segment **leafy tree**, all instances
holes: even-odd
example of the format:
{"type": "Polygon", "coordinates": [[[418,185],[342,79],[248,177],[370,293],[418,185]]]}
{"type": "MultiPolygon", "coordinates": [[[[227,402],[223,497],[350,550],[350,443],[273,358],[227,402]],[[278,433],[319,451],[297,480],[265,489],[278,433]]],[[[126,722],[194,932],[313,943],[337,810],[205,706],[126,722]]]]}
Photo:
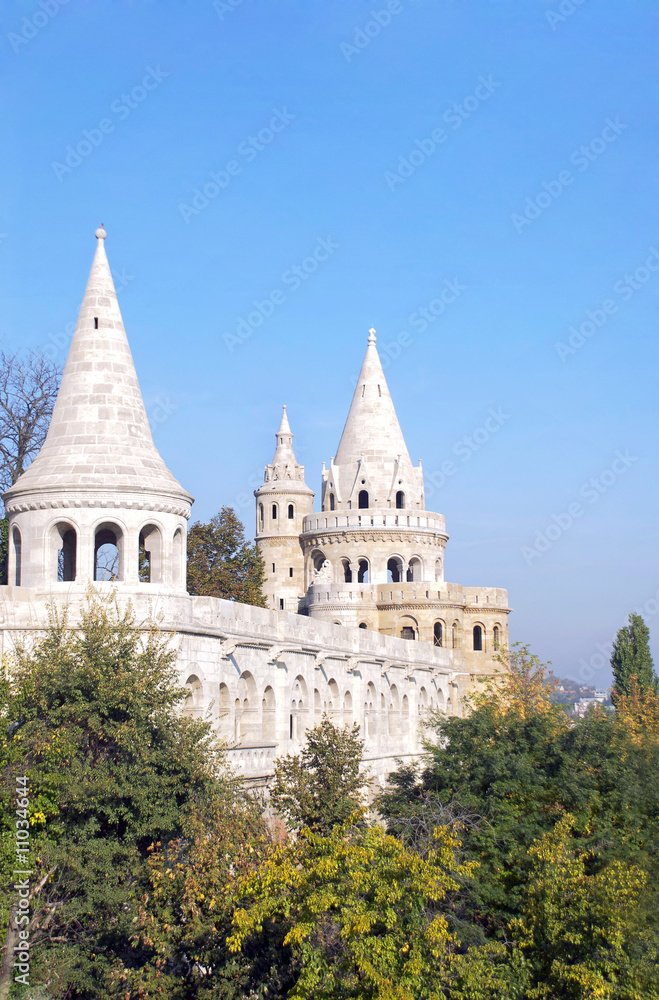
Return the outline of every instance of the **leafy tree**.
{"type": "Polygon", "coordinates": [[[304,828],[295,841],[281,848],[252,875],[243,880],[244,907],[236,911],[229,946],[238,951],[268,920],[287,929],[285,940],[299,959],[301,970],[295,987],[288,995],[294,998],[382,1000],[438,1000],[442,994],[435,988],[452,939],[441,906],[447,894],[457,887],[455,876],[465,877],[470,867],[459,865],[455,857],[456,839],[446,831],[437,830],[433,849],[423,858],[377,826],[356,831],[354,819],[344,827],[337,826],[325,837],[304,828]]]}
{"type": "Polygon", "coordinates": [[[531,861],[528,849],[550,832],[566,812],[574,815],[585,849],[592,851],[591,869],[603,868],[615,861],[638,866],[649,875],[644,895],[646,926],[637,943],[640,949],[658,938],[656,913],[659,891],[659,740],[642,739],[616,714],[599,709],[576,721],[551,701],[551,683],[545,668],[521,648],[519,663],[510,657],[511,670],[477,696],[473,709],[466,718],[435,719],[439,738],[427,742],[428,762],[419,773],[404,767],[391,777],[391,786],[377,802],[389,830],[411,843],[417,822],[424,812],[447,809],[473,817],[462,836],[466,859],[480,862],[469,887],[454,899],[454,918],[464,947],[480,940],[504,939],[509,922],[522,914],[531,861]]]}
{"type": "Polygon", "coordinates": [[[265,579],[265,566],[257,545],[246,543],[243,526],[232,508],[226,506],[207,523],[195,522],[188,531],[187,587],[190,594],[216,597],[254,605],[260,607],[266,607],[266,600],[262,590],[265,579]]]}
{"type": "Polygon", "coordinates": [[[632,677],[636,677],[639,692],[643,694],[649,691],[657,693],[659,681],[655,672],[649,648],[649,629],[640,615],[631,612],[629,616],[629,624],[619,630],[612,650],[611,663],[615,685],[612,697],[615,704],[621,695],[630,696],[632,689],[632,677]]]}
{"type": "MultiPolygon", "coordinates": [[[[130,610],[122,611],[112,603],[91,596],[75,628],[53,611],[43,641],[18,649],[8,678],[2,722],[12,734],[3,751],[2,813],[5,830],[11,823],[13,811],[12,792],[16,773],[29,775],[34,885],[41,885],[31,912],[32,982],[41,978],[53,997],[106,997],[111,995],[112,974],[119,956],[124,967],[141,967],[152,961],[153,945],[135,938],[136,899],[150,886],[148,860],[155,844],[166,846],[182,838],[200,802],[213,801],[223,787],[226,800],[231,795],[219,772],[223,757],[207,724],[178,713],[187,695],[177,684],[176,654],[155,629],[139,630],[130,610]]],[[[5,869],[2,899],[7,927],[14,878],[5,869]]]]}
{"type": "Polygon", "coordinates": [[[305,742],[300,754],[282,756],[275,762],[275,776],[271,794],[271,802],[274,808],[287,819],[293,830],[307,826],[313,833],[328,834],[335,826],[345,824],[353,813],[363,806],[363,790],[367,780],[361,765],[364,742],[359,736],[359,725],[337,728],[325,714],[319,725],[307,730],[305,742]]]}

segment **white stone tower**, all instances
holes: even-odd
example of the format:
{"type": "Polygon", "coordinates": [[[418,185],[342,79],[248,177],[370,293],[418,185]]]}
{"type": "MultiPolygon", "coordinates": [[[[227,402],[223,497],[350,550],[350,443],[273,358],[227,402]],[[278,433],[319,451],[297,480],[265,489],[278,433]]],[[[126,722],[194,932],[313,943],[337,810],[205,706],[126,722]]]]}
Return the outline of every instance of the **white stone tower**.
{"type": "Polygon", "coordinates": [[[186,532],[193,498],[172,475],[154,445],[104,246],[106,232],[101,227],[96,231],[97,247],[46,440],[36,459],[3,497],[9,520],[9,584],[36,588],[83,587],[92,581],[113,586],[185,593],[186,532]]]}
{"type": "Polygon", "coordinates": [[[304,517],[312,512],[314,493],[306,484],[304,478],[304,466],[298,464],[293,449],[293,437],[284,405],[280,426],[276,436],[277,446],[272,462],[265,467],[264,483],[256,492],[256,539],[265,563],[266,583],[264,588],[270,609],[296,612],[304,595],[304,559],[300,541],[304,517]]]}

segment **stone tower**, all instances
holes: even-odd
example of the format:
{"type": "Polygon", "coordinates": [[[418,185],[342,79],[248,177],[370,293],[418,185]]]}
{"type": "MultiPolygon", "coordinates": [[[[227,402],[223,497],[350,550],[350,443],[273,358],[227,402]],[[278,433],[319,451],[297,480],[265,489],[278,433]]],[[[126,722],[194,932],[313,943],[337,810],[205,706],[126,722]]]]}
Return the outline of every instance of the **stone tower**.
{"type": "Polygon", "coordinates": [[[492,672],[491,655],[507,641],[507,592],[497,588],[467,588],[444,581],[444,558],[447,536],[444,515],[426,511],[422,467],[412,465],[377,351],[375,331],[370,330],[365,357],[338,449],[328,468],[323,467],[322,512],[305,517],[301,541],[304,554],[306,596],[301,609],[311,616],[343,625],[355,626],[406,639],[417,639],[453,649],[473,672],[492,672]]]}
{"type": "Polygon", "coordinates": [[[9,523],[9,584],[26,587],[83,588],[91,581],[123,589],[143,587],[184,594],[187,523],[193,498],[172,475],[154,445],[104,246],[106,232],[101,227],[96,231],[97,247],[46,440],[34,462],[4,496],[9,523]]]}
{"type": "Polygon", "coordinates": [[[304,478],[304,466],[298,464],[293,449],[293,437],[284,405],[280,426],[276,436],[276,449],[272,462],[265,467],[264,483],[256,492],[256,540],[265,562],[266,580],[264,588],[270,609],[297,612],[305,592],[304,581],[304,558],[300,542],[304,516],[312,513],[314,493],[306,484],[304,478]]]}

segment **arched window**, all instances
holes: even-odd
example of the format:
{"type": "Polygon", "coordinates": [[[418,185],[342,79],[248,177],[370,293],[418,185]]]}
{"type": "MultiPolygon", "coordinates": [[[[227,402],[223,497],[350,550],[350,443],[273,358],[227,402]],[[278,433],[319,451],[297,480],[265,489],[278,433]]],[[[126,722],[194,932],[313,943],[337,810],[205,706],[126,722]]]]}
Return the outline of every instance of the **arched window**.
{"type": "Polygon", "coordinates": [[[274,691],[271,686],[267,686],[264,692],[262,702],[262,737],[265,742],[274,742],[276,738],[276,701],[274,691]]]}
{"type": "Polygon", "coordinates": [[[352,583],[352,572],[349,559],[345,558],[341,562],[344,576],[344,582],[348,583],[352,583]]]}
{"type": "Polygon", "coordinates": [[[409,562],[406,576],[407,582],[417,582],[421,580],[422,576],[422,568],[420,560],[414,556],[409,562]]]}
{"type": "Polygon", "coordinates": [[[364,559],[360,559],[358,565],[358,583],[369,583],[369,569],[368,562],[364,559]]]}
{"type": "Polygon", "coordinates": [[[398,491],[396,494],[396,509],[404,509],[405,505],[405,495],[403,491],[398,491]]]}
{"type": "Polygon", "coordinates": [[[15,571],[14,576],[14,582],[15,586],[21,586],[22,568],[22,543],[21,532],[15,525],[12,530],[12,538],[14,562],[15,571]]]}
{"type": "Polygon", "coordinates": [[[368,491],[364,490],[360,490],[358,497],[358,505],[359,509],[367,509],[369,506],[369,496],[368,491]]]}
{"type": "Polygon", "coordinates": [[[121,530],[115,524],[102,524],[96,529],[94,551],[94,580],[98,582],[103,581],[111,582],[123,579],[122,553],[123,539],[121,530]]]}
{"type": "Polygon", "coordinates": [[[500,629],[498,625],[495,625],[493,629],[493,645],[495,650],[498,650],[500,645],[500,629]]]}
{"type": "Polygon", "coordinates": [[[442,562],[441,558],[437,558],[435,562],[435,582],[442,582],[442,562]]]}
{"type": "Polygon", "coordinates": [[[183,715],[191,717],[201,717],[203,710],[203,686],[198,676],[193,674],[186,679],[185,686],[187,697],[183,709],[183,715]]]}
{"type": "Polygon", "coordinates": [[[294,519],[295,514],[294,511],[294,505],[289,503],[288,508],[288,519],[294,519]]]}
{"type": "Polygon", "coordinates": [[[57,550],[57,582],[72,582],[76,580],[77,557],[77,535],[75,529],[69,524],[65,522],[56,525],[54,531],[57,550]]]}
{"type": "Polygon", "coordinates": [[[410,616],[401,619],[400,623],[400,637],[404,639],[413,640],[417,639],[418,625],[415,619],[410,616]]]}
{"type": "Polygon", "coordinates": [[[139,537],[139,556],[138,573],[140,582],[147,583],[159,583],[162,579],[162,549],[161,532],[157,526],[150,524],[142,528],[139,537]]]}
{"type": "Polygon", "coordinates": [[[361,622],[358,627],[361,629],[368,629],[368,627],[367,623],[363,622],[361,622]]]}
{"type": "Polygon", "coordinates": [[[483,628],[479,625],[475,625],[473,628],[473,649],[476,651],[483,651],[483,628]]]}
{"type": "Polygon", "coordinates": [[[458,622],[454,622],[452,626],[452,648],[457,649],[459,646],[459,627],[458,622]]]}
{"type": "Polygon", "coordinates": [[[402,579],[402,561],[397,557],[391,557],[387,563],[387,568],[388,582],[393,583],[399,583],[402,579]]]}
{"type": "Polygon", "coordinates": [[[264,507],[262,503],[259,503],[259,530],[263,530],[264,512],[264,507]]]}
{"type": "Polygon", "coordinates": [[[186,568],[184,562],[183,530],[179,526],[175,531],[173,538],[173,574],[174,582],[178,583],[185,580],[185,576],[186,568]]]}
{"type": "Polygon", "coordinates": [[[276,520],[278,516],[278,511],[277,504],[272,504],[272,520],[276,520]]]}
{"type": "Polygon", "coordinates": [[[329,501],[330,503],[330,510],[333,511],[335,510],[335,497],[333,493],[330,493],[329,501]]]}
{"type": "Polygon", "coordinates": [[[434,624],[433,635],[433,644],[438,647],[443,647],[443,627],[441,622],[437,622],[434,624]]]}

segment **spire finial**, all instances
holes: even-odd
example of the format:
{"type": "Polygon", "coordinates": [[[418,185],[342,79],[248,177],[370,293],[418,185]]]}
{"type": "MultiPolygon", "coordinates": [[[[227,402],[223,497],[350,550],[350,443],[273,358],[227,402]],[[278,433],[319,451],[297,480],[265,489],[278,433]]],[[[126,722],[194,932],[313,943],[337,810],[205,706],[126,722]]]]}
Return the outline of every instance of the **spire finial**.
{"type": "Polygon", "coordinates": [[[369,334],[368,343],[371,344],[375,344],[376,342],[376,331],[373,327],[369,330],[369,334]]]}
{"type": "Polygon", "coordinates": [[[104,240],[107,234],[103,227],[103,223],[101,223],[100,227],[95,231],[95,235],[97,239],[104,240]]]}

